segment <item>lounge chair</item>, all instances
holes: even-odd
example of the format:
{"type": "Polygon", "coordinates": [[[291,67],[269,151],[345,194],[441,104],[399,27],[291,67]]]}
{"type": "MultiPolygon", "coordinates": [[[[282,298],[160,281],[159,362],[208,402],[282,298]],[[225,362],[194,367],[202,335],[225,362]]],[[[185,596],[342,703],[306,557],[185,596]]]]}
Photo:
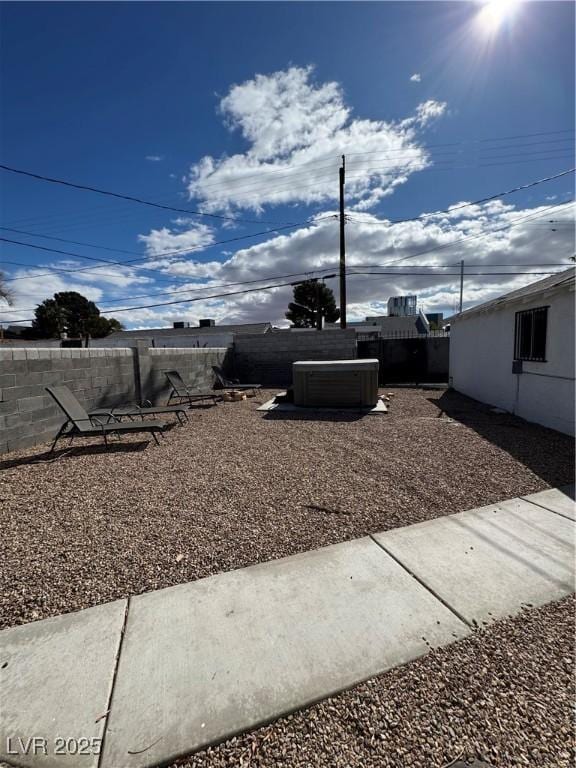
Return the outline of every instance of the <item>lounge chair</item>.
{"type": "Polygon", "coordinates": [[[231,379],[224,376],[222,369],[217,366],[212,366],[212,369],[216,377],[216,381],[222,390],[229,390],[244,391],[251,390],[253,395],[256,396],[256,391],[262,388],[262,384],[252,384],[242,383],[237,379],[231,379]]]}
{"type": "Polygon", "coordinates": [[[167,424],[161,421],[145,421],[125,423],[111,412],[106,412],[108,423],[103,423],[100,418],[94,415],[89,415],[69,388],[65,386],[54,386],[45,388],[68,418],[61,427],[52,445],[50,452],[53,452],[59,439],[64,436],[72,438],[77,437],[93,437],[102,436],[106,447],[108,447],[108,435],[113,434],[119,435],[141,432],[149,432],[159,446],[157,434],[163,432],[167,424]]]}
{"type": "Polygon", "coordinates": [[[181,403],[186,402],[190,405],[203,400],[211,399],[216,406],[218,400],[218,395],[212,390],[207,390],[203,391],[196,388],[188,387],[184,382],[179,372],[174,370],[164,372],[171,388],[171,392],[167,402],[168,407],[173,399],[181,403]]]}
{"type": "Polygon", "coordinates": [[[147,400],[142,406],[136,404],[128,406],[90,410],[88,414],[90,417],[94,416],[98,417],[111,415],[121,420],[125,417],[133,420],[136,416],[142,419],[146,416],[153,416],[173,413],[177,418],[181,426],[188,420],[185,406],[181,405],[153,406],[151,402],[147,400]]]}

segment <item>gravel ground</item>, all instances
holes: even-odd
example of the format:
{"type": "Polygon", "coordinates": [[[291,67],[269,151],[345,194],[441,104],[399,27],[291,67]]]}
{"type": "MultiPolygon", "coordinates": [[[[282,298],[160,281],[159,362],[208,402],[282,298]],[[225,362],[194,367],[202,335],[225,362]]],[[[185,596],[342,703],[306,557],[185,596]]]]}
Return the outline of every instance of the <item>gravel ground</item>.
{"type": "Polygon", "coordinates": [[[570,768],[576,760],[572,704],[574,696],[574,656],[573,649],[574,603],[573,597],[496,623],[455,644],[445,647],[319,704],[176,763],[173,768],[377,768],[443,768],[458,760],[483,760],[498,768],[570,768]]]}
{"type": "Polygon", "coordinates": [[[0,464],[0,528],[2,535],[0,627],[6,627],[345,540],[373,532],[406,525],[573,481],[573,446],[570,438],[505,415],[497,415],[462,396],[436,391],[396,389],[388,415],[359,418],[353,414],[279,418],[256,413],[254,400],[195,410],[187,427],[171,429],[160,448],[127,439],[106,453],[99,443],[79,446],[50,462],[43,447],[8,455],[0,464]]]}

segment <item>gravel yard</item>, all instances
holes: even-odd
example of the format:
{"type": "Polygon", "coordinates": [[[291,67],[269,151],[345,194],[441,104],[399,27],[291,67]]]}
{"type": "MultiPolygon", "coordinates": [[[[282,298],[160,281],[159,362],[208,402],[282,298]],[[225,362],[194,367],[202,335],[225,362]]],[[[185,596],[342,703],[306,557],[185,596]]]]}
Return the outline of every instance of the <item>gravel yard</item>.
{"type": "Polygon", "coordinates": [[[372,532],[405,525],[574,481],[572,439],[506,415],[498,415],[458,394],[396,388],[389,415],[381,416],[290,414],[268,416],[257,411],[253,400],[193,411],[188,426],[172,428],[160,448],[126,439],[106,453],[98,441],[87,445],[85,440],[56,460],[47,461],[46,448],[40,447],[2,457],[0,480],[0,527],[3,539],[0,627],[7,627],[345,540],[372,532]]]}
{"type": "Polygon", "coordinates": [[[574,765],[576,755],[573,725],[574,669],[573,637],[574,601],[572,597],[477,630],[472,637],[438,650],[310,708],[178,762],[172,768],[363,768],[446,768],[459,759],[472,762],[476,758],[499,768],[568,768],[574,765]]]}

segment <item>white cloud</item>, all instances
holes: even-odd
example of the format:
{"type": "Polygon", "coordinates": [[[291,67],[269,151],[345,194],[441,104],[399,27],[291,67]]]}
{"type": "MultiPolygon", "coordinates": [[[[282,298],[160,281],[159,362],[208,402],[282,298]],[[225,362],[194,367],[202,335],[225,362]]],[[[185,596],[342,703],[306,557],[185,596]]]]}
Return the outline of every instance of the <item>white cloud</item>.
{"type": "MultiPolygon", "coordinates": [[[[520,275],[516,271],[547,271],[539,264],[565,263],[574,252],[574,203],[551,209],[547,205],[523,210],[497,199],[486,204],[462,207],[464,200],[447,213],[441,212],[413,221],[395,224],[369,213],[350,213],[346,231],[348,255],[347,263],[351,272],[376,271],[373,265],[384,265],[414,255],[400,264],[408,269],[423,265],[455,265],[445,270],[456,274],[415,275],[389,274],[380,276],[369,273],[348,278],[349,319],[382,313],[388,296],[416,292],[425,310],[453,312],[459,294],[458,265],[461,258],[466,262],[465,308],[541,278],[537,275],[520,275]],[[508,275],[475,275],[471,272],[504,272],[503,268],[488,269],[489,265],[526,264],[508,275]],[[449,245],[431,253],[414,254],[449,245]]],[[[31,307],[60,290],[77,290],[100,305],[122,295],[126,299],[113,305],[119,307],[167,302],[202,296],[202,301],[118,313],[118,318],[133,327],[170,327],[174,320],[188,320],[195,325],[200,317],[214,317],[217,323],[268,321],[285,326],[284,314],[293,290],[289,285],[267,291],[260,290],[227,298],[205,298],[215,293],[241,290],[249,285],[221,287],[238,281],[289,282],[316,274],[319,269],[338,272],[338,222],[332,216],[335,212],[327,209],[317,220],[288,234],[271,236],[267,241],[237,250],[222,261],[154,256],[144,266],[158,266],[168,284],[157,282],[149,274],[110,265],[101,270],[46,276],[9,283],[17,290],[15,309],[2,312],[1,322],[9,318],[33,316],[28,312],[22,315],[18,310],[31,307]],[[161,291],[191,291],[187,293],[141,297],[161,291]]],[[[35,271],[21,269],[9,276],[30,275],[35,271]]],[[[338,279],[327,281],[338,297],[338,279]]],[[[110,304],[108,316],[116,316],[110,304]]],[[[70,260],[71,269],[78,265],[70,260]]]]}
{"type": "MultiPolygon", "coordinates": [[[[0,324],[10,320],[32,318],[36,306],[46,299],[53,297],[54,293],[68,291],[76,291],[97,304],[125,294],[131,286],[149,286],[154,283],[151,277],[132,268],[108,265],[101,269],[93,269],[72,273],[49,273],[49,269],[72,269],[83,268],[83,264],[70,260],[64,260],[54,264],[49,262],[36,268],[20,268],[10,273],[9,278],[23,278],[9,281],[8,285],[13,292],[14,298],[13,306],[8,307],[4,306],[0,307],[0,324]]],[[[138,292],[143,291],[143,287],[138,292]]]]}
{"type": "Polygon", "coordinates": [[[338,168],[342,154],[348,154],[347,195],[349,201],[361,208],[371,207],[414,173],[427,167],[431,162],[427,153],[418,143],[418,131],[445,113],[446,104],[430,100],[418,106],[414,115],[400,122],[388,122],[355,117],[345,101],[341,87],[335,82],[316,83],[311,67],[292,67],[269,75],[256,75],[253,79],[232,87],[220,103],[219,110],[230,130],[239,132],[249,145],[244,153],[220,157],[205,156],[191,168],[188,184],[189,196],[201,201],[206,211],[245,209],[261,210],[263,206],[291,203],[317,204],[336,199],[338,194],[338,168]]]}
{"type": "MultiPolygon", "coordinates": [[[[455,265],[444,270],[451,275],[359,275],[348,278],[349,319],[362,319],[366,315],[382,314],[388,295],[416,293],[427,310],[453,312],[459,288],[458,265],[461,258],[466,262],[468,272],[504,272],[503,268],[488,269],[490,265],[509,264],[528,265],[510,269],[511,275],[468,275],[465,280],[465,307],[499,295],[545,276],[515,274],[519,271],[537,272],[556,269],[529,265],[563,263],[574,253],[574,204],[568,204],[549,213],[547,205],[524,210],[499,200],[438,214],[415,221],[394,224],[371,214],[350,214],[350,218],[363,219],[347,224],[348,267],[353,271],[375,271],[372,265],[387,264],[423,251],[453,244],[448,247],[401,262],[403,267],[455,265]],[[556,224],[545,226],[551,216],[556,224]],[[508,223],[516,226],[503,229],[508,223]]],[[[333,218],[313,223],[286,235],[275,235],[265,242],[238,250],[222,262],[175,262],[168,268],[197,281],[190,288],[206,287],[206,295],[220,292],[219,285],[233,282],[266,279],[301,272],[302,278],[320,269],[338,272],[338,223],[333,218]]],[[[271,290],[162,308],[126,313],[126,320],[151,327],[170,325],[174,319],[186,319],[195,324],[200,317],[214,317],[218,323],[268,321],[285,326],[284,314],[293,290],[288,286],[271,290]]],[[[336,278],[327,282],[338,294],[336,278]]],[[[286,277],[278,282],[291,282],[299,277],[286,277]]],[[[231,287],[224,290],[235,291],[249,286],[231,287]]]]}
{"type": "Polygon", "coordinates": [[[435,100],[428,100],[418,105],[415,118],[416,122],[423,126],[437,119],[445,114],[448,105],[444,102],[440,102],[435,100]]]}
{"type": "Polygon", "coordinates": [[[421,74],[419,73],[415,73],[410,77],[410,81],[413,82],[417,82],[417,83],[421,82],[421,74]]]}
{"type": "Polygon", "coordinates": [[[163,160],[163,156],[157,155],[148,155],[144,158],[148,161],[153,162],[160,162],[163,160]]]}
{"type": "Polygon", "coordinates": [[[150,256],[158,256],[175,251],[185,252],[205,248],[214,242],[214,230],[206,225],[178,217],[174,222],[179,227],[188,227],[181,231],[173,230],[166,227],[151,230],[147,235],[139,235],[138,239],[145,243],[147,252],[150,256]]]}

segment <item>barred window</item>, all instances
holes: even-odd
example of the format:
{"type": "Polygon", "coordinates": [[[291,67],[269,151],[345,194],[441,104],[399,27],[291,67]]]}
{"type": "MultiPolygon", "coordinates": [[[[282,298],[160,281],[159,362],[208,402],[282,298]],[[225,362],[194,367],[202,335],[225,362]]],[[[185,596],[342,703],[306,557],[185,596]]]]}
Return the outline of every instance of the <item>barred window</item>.
{"type": "Polygon", "coordinates": [[[516,313],[515,332],[515,350],[514,355],[516,360],[538,361],[542,362],[546,360],[547,313],[549,307],[540,307],[516,313]]]}

